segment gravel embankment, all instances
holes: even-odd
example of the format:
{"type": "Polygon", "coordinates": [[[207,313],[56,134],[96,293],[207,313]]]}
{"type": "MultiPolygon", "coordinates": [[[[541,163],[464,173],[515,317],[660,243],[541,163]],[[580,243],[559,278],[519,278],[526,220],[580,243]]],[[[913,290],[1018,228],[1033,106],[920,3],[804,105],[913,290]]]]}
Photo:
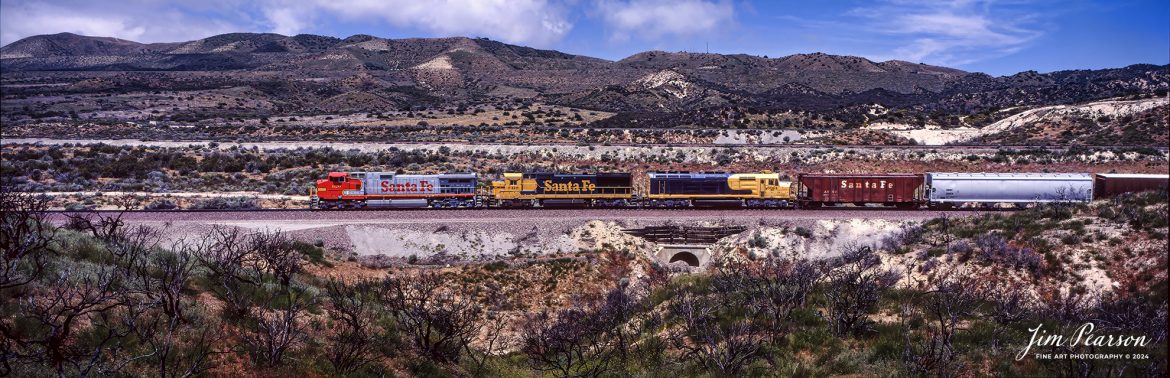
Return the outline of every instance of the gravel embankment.
{"type": "MultiPolygon", "coordinates": [[[[820,210],[604,209],[493,209],[447,210],[420,209],[414,210],[213,212],[133,212],[124,214],[123,219],[129,224],[140,224],[163,229],[168,239],[196,238],[214,225],[231,226],[254,230],[279,230],[299,239],[311,242],[321,241],[332,249],[350,251],[376,250],[379,243],[400,243],[406,239],[441,238],[446,234],[472,235],[488,244],[498,238],[513,240],[525,239],[554,240],[593,220],[615,223],[622,227],[629,228],[668,224],[741,224],[751,226],[810,226],[822,220],[879,219],[900,221],[923,220],[946,214],[953,217],[978,214],[973,212],[907,211],[846,209],[820,210]]],[[[54,214],[54,219],[64,222],[64,215],[54,214]]]]}

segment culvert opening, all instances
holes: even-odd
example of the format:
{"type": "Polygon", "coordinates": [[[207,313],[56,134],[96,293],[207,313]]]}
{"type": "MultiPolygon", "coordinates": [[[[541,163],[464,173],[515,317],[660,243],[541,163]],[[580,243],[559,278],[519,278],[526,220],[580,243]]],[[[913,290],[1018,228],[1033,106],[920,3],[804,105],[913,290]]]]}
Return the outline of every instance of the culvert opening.
{"type": "Polygon", "coordinates": [[[689,252],[680,252],[675,254],[670,258],[669,262],[672,263],[678,261],[682,261],[693,267],[697,267],[700,265],[699,260],[697,256],[689,252]]]}

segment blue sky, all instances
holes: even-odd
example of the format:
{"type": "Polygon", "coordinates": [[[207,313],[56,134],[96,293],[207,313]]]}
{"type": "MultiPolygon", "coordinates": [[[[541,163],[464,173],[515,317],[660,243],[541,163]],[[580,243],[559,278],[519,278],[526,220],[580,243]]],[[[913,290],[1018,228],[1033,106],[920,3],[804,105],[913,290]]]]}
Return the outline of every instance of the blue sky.
{"type": "Polygon", "coordinates": [[[510,43],[557,50],[615,60],[646,50],[740,53],[773,57],[812,52],[861,56],[877,61],[897,59],[1002,75],[1028,70],[1046,71],[1119,67],[1135,63],[1170,64],[1170,1],[1125,0],[1111,1],[1070,0],[930,1],[908,0],[837,1],[627,0],[445,0],[421,1],[397,0],[212,0],[171,2],[152,0],[99,1],[95,0],[0,0],[0,45],[29,36],[62,32],[115,37],[142,42],[167,42],[191,40],[228,32],[272,32],[289,35],[305,33],[344,37],[359,33],[393,38],[455,36],[486,37],[510,43]]]}

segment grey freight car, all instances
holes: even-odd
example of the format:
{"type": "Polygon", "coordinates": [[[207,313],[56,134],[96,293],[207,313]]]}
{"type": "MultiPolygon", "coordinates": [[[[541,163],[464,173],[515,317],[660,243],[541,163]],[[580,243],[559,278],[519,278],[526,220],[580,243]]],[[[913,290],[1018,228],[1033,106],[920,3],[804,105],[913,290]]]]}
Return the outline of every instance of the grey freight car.
{"type": "Polygon", "coordinates": [[[1021,206],[1033,203],[1064,202],[1087,202],[1092,200],[1093,178],[1091,174],[1084,173],[933,173],[926,173],[926,183],[929,193],[928,199],[931,207],[949,207],[965,205],[992,206],[1002,204],[1010,204],[1021,206]]]}

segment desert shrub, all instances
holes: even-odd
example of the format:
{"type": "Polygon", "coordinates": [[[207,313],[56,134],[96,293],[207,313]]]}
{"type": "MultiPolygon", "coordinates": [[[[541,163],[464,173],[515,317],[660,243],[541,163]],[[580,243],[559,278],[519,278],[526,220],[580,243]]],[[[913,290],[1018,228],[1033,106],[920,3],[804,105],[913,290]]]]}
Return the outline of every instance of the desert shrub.
{"type": "Polygon", "coordinates": [[[748,246],[755,248],[763,248],[767,247],[767,241],[760,232],[756,231],[758,232],[753,233],[752,237],[748,241],[748,246]]]}
{"type": "Polygon", "coordinates": [[[562,309],[554,314],[542,312],[527,319],[521,342],[523,352],[527,357],[531,366],[536,370],[551,372],[559,376],[599,376],[616,369],[625,362],[634,335],[623,326],[641,306],[621,288],[610,291],[604,301],[562,309]]]}
{"type": "Polygon", "coordinates": [[[176,203],[169,199],[163,198],[154,200],[144,206],[144,209],[151,210],[171,210],[179,208],[176,203]]]}
{"type": "Polygon", "coordinates": [[[895,284],[900,276],[897,272],[881,269],[881,258],[868,247],[854,247],[847,250],[831,264],[834,268],[827,276],[828,281],[825,293],[829,303],[828,319],[835,334],[840,335],[853,334],[857,335],[871,331],[870,321],[867,317],[875,308],[883,292],[895,284]]]}
{"type": "Polygon", "coordinates": [[[291,248],[299,252],[306,259],[311,263],[318,265],[329,267],[334,266],[325,259],[325,252],[323,248],[319,246],[301,241],[289,241],[291,248]]]}
{"type": "Polygon", "coordinates": [[[82,203],[72,202],[65,206],[65,210],[73,212],[79,211],[83,211],[92,210],[93,207],[82,203]]]}
{"type": "Polygon", "coordinates": [[[691,292],[684,292],[670,304],[670,313],[679,323],[668,335],[672,347],[680,351],[686,360],[695,361],[703,370],[727,376],[738,376],[755,361],[763,357],[765,341],[765,333],[761,325],[750,318],[736,318],[732,316],[738,308],[729,302],[713,296],[701,295],[691,292]]]}
{"type": "Polygon", "coordinates": [[[1033,273],[1038,273],[1044,259],[1040,253],[1035,252],[1032,248],[1011,246],[1002,236],[995,233],[988,233],[974,238],[974,244],[979,248],[979,252],[976,256],[978,261],[986,263],[995,263],[1004,265],[1019,269],[1026,269],[1033,273]]]}
{"type": "Polygon", "coordinates": [[[260,208],[258,199],[254,197],[214,197],[196,201],[191,207],[191,209],[204,210],[231,210],[256,209],[260,208]]]}
{"type": "Polygon", "coordinates": [[[925,228],[919,225],[905,225],[898,230],[882,238],[880,242],[882,249],[891,252],[902,252],[904,246],[908,246],[914,244],[921,243],[926,232],[925,228]]]}
{"type": "Polygon", "coordinates": [[[966,240],[960,240],[947,245],[947,254],[957,254],[968,257],[973,251],[973,247],[971,243],[966,240]]]}

